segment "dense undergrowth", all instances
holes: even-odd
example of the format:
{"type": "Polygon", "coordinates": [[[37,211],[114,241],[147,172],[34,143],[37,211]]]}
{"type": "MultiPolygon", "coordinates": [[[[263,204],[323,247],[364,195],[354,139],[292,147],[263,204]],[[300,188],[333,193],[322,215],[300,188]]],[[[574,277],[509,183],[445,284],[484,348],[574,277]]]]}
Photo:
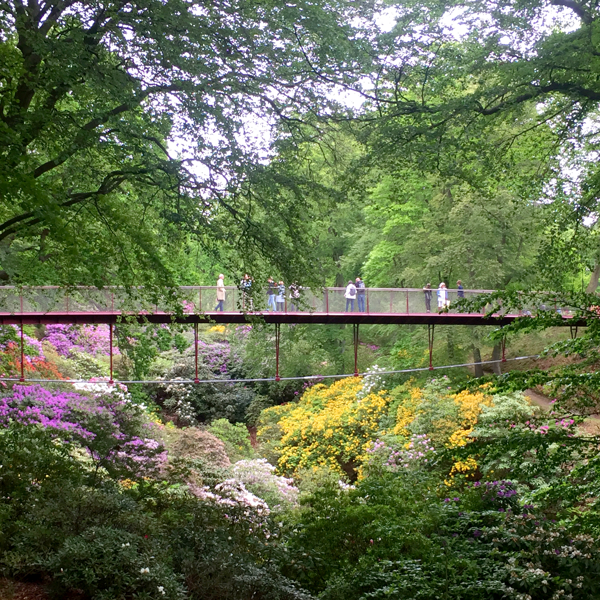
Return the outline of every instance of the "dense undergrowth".
{"type": "MultiPolygon", "coordinates": [[[[81,377],[89,383],[5,384],[0,399],[0,574],[11,579],[42,582],[51,596],[112,600],[135,598],[260,599],[493,599],[599,598],[600,562],[598,503],[598,439],[579,427],[587,413],[572,394],[562,391],[548,412],[534,407],[520,391],[495,383],[454,381],[443,375],[430,379],[386,379],[376,366],[363,378],[350,377],[327,385],[314,381],[299,388],[251,387],[218,382],[234,373],[245,373],[248,331],[229,332],[218,327],[202,333],[200,370],[215,383],[200,388],[174,383],[131,387],[106,385],[107,349],[102,328],[57,327],[27,331],[26,360],[31,372],[59,374],[51,379],[81,377]]],[[[187,378],[193,366],[189,345],[166,327],[135,337],[127,330],[129,346],[140,344],[136,354],[123,343],[116,367],[167,379],[187,378]]],[[[3,328],[2,366],[6,373],[19,368],[14,328],[3,328]]]]}

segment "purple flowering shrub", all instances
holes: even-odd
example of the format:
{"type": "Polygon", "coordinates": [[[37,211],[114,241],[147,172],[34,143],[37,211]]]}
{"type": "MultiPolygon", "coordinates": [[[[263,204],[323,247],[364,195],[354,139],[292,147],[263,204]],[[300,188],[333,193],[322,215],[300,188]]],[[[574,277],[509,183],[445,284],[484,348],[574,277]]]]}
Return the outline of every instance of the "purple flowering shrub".
{"type": "Polygon", "coordinates": [[[494,481],[479,481],[473,482],[470,486],[470,490],[473,495],[480,510],[495,510],[502,512],[509,510],[517,510],[519,506],[519,497],[517,489],[517,484],[508,480],[498,480],[494,481]]]}
{"type": "MultiPolygon", "coordinates": [[[[105,325],[73,325],[54,324],[46,326],[46,337],[43,339],[51,344],[61,356],[70,357],[73,351],[88,353],[95,357],[97,354],[108,356],[110,352],[110,346],[109,327],[105,325]]],[[[113,340],[113,354],[119,354],[116,337],[113,340]]]]}
{"type": "Polygon", "coordinates": [[[48,431],[52,437],[65,443],[77,445],[85,449],[95,470],[101,467],[107,470],[110,474],[131,477],[147,476],[158,471],[166,460],[166,453],[163,445],[151,437],[150,425],[146,423],[140,409],[123,399],[108,395],[90,397],[73,392],[46,389],[39,385],[15,385],[10,394],[0,399],[0,426],[6,427],[12,422],[28,426],[37,426],[48,431]]]}

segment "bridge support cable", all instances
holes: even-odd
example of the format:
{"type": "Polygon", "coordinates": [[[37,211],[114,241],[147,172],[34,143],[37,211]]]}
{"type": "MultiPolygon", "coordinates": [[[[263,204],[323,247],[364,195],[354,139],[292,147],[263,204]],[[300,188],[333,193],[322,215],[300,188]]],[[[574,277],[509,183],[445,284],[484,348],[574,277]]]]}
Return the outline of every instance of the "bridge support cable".
{"type": "Polygon", "coordinates": [[[501,339],[501,351],[502,353],[501,362],[506,362],[506,352],[505,354],[506,348],[506,335],[503,335],[501,339]]]}
{"type": "Polygon", "coordinates": [[[109,365],[110,372],[108,384],[112,385],[114,384],[113,375],[113,325],[109,323],[109,345],[110,367],[109,365]]]}
{"type": "Polygon", "coordinates": [[[195,374],[194,383],[199,383],[198,370],[198,323],[194,323],[194,341],[195,363],[195,374]]]}
{"type": "Polygon", "coordinates": [[[358,357],[359,335],[359,324],[355,323],[353,326],[353,333],[354,355],[354,376],[357,377],[359,376],[358,367],[358,357]]]}
{"type": "Polygon", "coordinates": [[[23,324],[21,321],[20,330],[20,377],[19,382],[25,382],[24,371],[24,337],[23,324]]]}
{"type": "Polygon", "coordinates": [[[275,323],[275,340],[276,362],[276,370],[275,381],[279,382],[281,379],[279,373],[279,367],[280,345],[280,323],[275,323]]]}
{"type": "Polygon", "coordinates": [[[434,338],[434,329],[435,325],[433,324],[428,324],[428,333],[429,355],[429,370],[434,370],[432,359],[433,348],[434,338]]]}

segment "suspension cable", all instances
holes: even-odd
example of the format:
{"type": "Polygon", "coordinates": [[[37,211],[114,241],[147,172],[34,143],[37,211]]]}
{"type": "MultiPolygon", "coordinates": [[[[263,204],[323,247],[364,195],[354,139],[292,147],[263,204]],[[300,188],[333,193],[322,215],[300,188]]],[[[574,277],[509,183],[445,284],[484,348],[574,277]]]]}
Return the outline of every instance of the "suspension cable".
{"type": "MultiPolygon", "coordinates": [[[[354,372],[346,374],[298,376],[294,377],[280,377],[277,381],[276,377],[239,379],[205,379],[201,380],[189,379],[163,380],[114,380],[113,384],[156,384],[160,385],[177,384],[227,384],[284,381],[310,381],[326,379],[339,379],[356,376],[354,372]]],[[[541,355],[530,355],[512,358],[484,361],[441,366],[416,368],[382,371],[378,371],[372,374],[383,375],[398,374],[457,368],[531,359],[537,359],[541,355]]],[[[64,379],[31,379],[27,378],[25,383],[64,383],[93,385],[98,384],[110,385],[108,381],[100,381],[64,379]]],[[[0,381],[9,382],[13,381],[20,382],[19,378],[0,377],[0,381]]],[[[371,373],[363,372],[358,376],[365,376],[371,373]]]]}

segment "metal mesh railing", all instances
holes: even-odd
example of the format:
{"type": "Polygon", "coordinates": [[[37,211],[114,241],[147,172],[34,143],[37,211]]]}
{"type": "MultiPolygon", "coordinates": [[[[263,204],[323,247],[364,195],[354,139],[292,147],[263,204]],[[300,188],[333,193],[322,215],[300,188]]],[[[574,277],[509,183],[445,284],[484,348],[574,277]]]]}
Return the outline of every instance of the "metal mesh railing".
{"type": "MultiPolygon", "coordinates": [[[[300,289],[293,296],[287,288],[284,295],[275,294],[276,312],[295,313],[337,314],[347,312],[373,314],[398,314],[457,313],[455,304],[460,297],[471,298],[480,294],[493,292],[490,290],[447,290],[446,294],[438,298],[437,289],[430,290],[430,294],[419,288],[367,288],[360,291],[354,299],[345,298],[345,288],[332,287],[320,290],[300,289]]],[[[87,287],[65,288],[45,286],[24,288],[0,287],[0,315],[63,314],[172,314],[174,307],[151,302],[141,294],[114,287],[100,289],[87,287]]],[[[261,313],[269,311],[267,290],[256,287],[245,292],[233,286],[225,287],[225,297],[222,307],[223,312],[261,313]]],[[[217,289],[213,286],[185,286],[180,289],[180,308],[183,313],[194,314],[214,314],[218,308],[217,289]]],[[[539,306],[569,315],[570,311],[557,306],[539,306]]],[[[536,311],[536,307],[531,307],[523,313],[536,311]]]]}

